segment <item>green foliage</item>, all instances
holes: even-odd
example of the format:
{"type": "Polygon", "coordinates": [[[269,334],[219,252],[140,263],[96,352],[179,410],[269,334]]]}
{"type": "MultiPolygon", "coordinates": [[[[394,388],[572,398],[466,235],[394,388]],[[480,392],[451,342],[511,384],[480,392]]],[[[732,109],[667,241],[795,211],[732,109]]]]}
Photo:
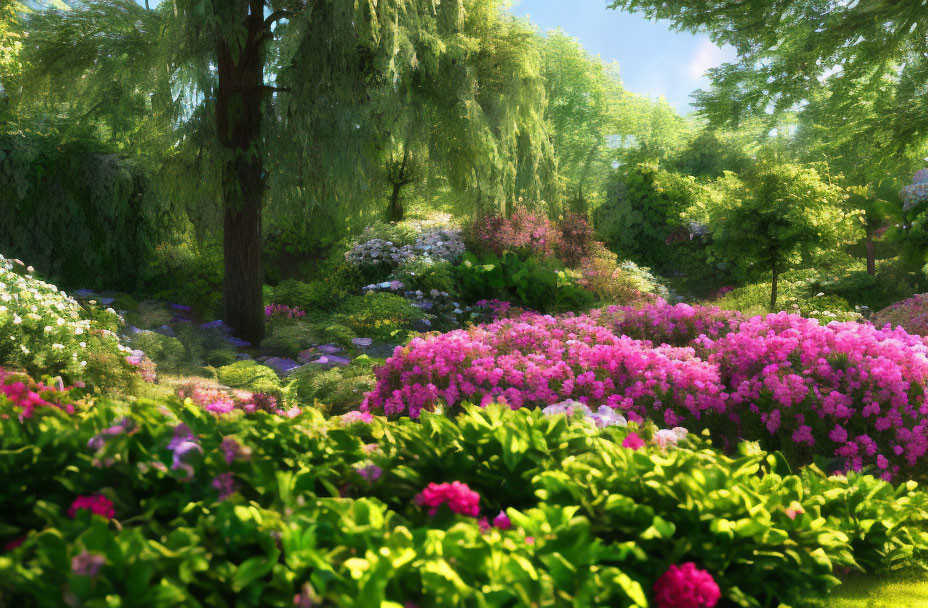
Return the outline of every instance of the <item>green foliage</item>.
{"type": "Polygon", "coordinates": [[[326,370],[320,369],[316,366],[305,366],[297,369],[290,375],[286,390],[301,402],[314,404],[322,409],[327,415],[342,414],[360,405],[366,393],[373,389],[376,383],[373,367],[381,362],[363,355],[352,360],[350,365],[326,370]]]}
{"type": "MultiPolygon", "coordinates": [[[[133,404],[103,400],[71,417],[48,407],[21,423],[15,416],[0,418],[0,476],[12,482],[0,496],[3,541],[26,535],[23,544],[0,558],[0,598],[17,605],[60,605],[63,588],[89,606],[119,596],[125,605],[170,606],[185,603],[250,606],[289,605],[298,593],[333,606],[384,605],[487,606],[540,605],[562,601],[575,606],[646,606],[654,581],[670,564],[693,561],[713,575],[727,604],[747,608],[803,604],[837,584],[836,568],[890,569],[925,555],[926,496],[911,484],[896,487],[868,476],[827,477],[814,468],[791,474],[780,456],[746,444],[736,457],[726,457],[696,437],[670,452],[649,447],[636,451],[620,446],[629,429],[614,427],[601,431],[579,420],[499,407],[469,409],[456,419],[425,413],[421,422],[376,420],[371,424],[344,425],[311,409],[293,419],[262,414],[217,417],[173,400],[133,404]],[[481,532],[476,519],[442,512],[431,518],[413,499],[428,482],[462,481],[481,494],[480,508],[489,517],[505,509],[513,529],[481,532]],[[201,448],[190,457],[192,476],[169,467],[174,426],[183,421],[201,448]],[[71,518],[66,513],[75,496],[98,493],[113,501],[116,517],[113,523],[84,511],[71,518]],[[72,574],[72,558],[85,551],[104,556],[96,578],[72,574]],[[226,461],[220,445],[230,437],[250,451],[250,457],[226,461]],[[220,499],[210,481],[231,472],[237,491],[220,499]],[[356,470],[372,462],[384,473],[369,483],[356,470]],[[118,422],[131,432],[101,435],[118,422]],[[87,446],[95,436],[107,437],[99,451],[87,446]]],[[[649,438],[653,427],[637,430],[649,438]]]]}
{"type": "Polygon", "coordinates": [[[362,296],[355,296],[348,299],[342,304],[334,318],[337,323],[343,325],[360,336],[373,338],[380,341],[401,342],[415,321],[425,318],[424,312],[412,305],[410,301],[398,295],[387,293],[370,292],[362,296]]]}
{"type": "Polygon", "coordinates": [[[188,365],[187,350],[182,342],[176,338],[167,336],[148,330],[143,330],[131,336],[129,340],[130,347],[134,350],[142,350],[146,356],[157,364],[159,370],[171,373],[176,373],[188,365]]]}
{"type": "Polygon", "coordinates": [[[456,297],[455,267],[449,262],[434,259],[424,256],[415,256],[400,263],[392,276],[403,283],[404,290],[421,290],[424,294],[434,290],[447,293],[452,297],[456,297]]]}
{"type": "Polygon", "coordinates": [[[157,299],[170,301],[190,306],[200,315],[213,318],[222,310],[223,260],[221,247],[216,241],[196,242],[189,236],[178,242],[163,242],[157,245],[147,266],[142,270],[138,287],[139,291],[157,299]]]}
{"type": "Polygon", "coordinates": [[[243,360],[216,369],[217,379],[221,384],[233,388],[242,389],[257,393],[270,394],[279,394],[281,390],[280,380],[274,370],[251,360],[243,360]]]}
{"type": "Polygon", "coordinates": [[[535,258],[521,259],[516,253],[508,253],[502,257],[489,253],[479,258],[467,252],[461,265],[455,267],[462,293],[468,300],[493,299],[507,300],[538,311],[551,312],[589,308],[595,301],[594,295],[580,285],[580,276],[577,272],[563,269],[557,261],[550,258],[543,260],[535,258]]]}
{"type": "Polygon", "coordinates": [[[325,278],[317,279],[307,283],[294,280],[284,281],[273,288],[269,299],[272,303],[285,305],[300,308],[309,313],[320,310],[325,311],[347,296],[348,290],[339,288],[337,281],[330,276],[325,278]]]}

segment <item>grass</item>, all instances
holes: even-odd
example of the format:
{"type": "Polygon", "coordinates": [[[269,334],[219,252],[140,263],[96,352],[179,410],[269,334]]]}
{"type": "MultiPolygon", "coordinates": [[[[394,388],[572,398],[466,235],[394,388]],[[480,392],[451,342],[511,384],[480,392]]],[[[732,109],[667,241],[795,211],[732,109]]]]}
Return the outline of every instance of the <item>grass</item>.
{"type": "Polygon", "coordinates": [[[928,607],[928,580],[924,572],[909,570],[880,577],[862,575],[856,575],[848,578],[825,600],[811,605],[815,608],[919,608],[928,607]]]}

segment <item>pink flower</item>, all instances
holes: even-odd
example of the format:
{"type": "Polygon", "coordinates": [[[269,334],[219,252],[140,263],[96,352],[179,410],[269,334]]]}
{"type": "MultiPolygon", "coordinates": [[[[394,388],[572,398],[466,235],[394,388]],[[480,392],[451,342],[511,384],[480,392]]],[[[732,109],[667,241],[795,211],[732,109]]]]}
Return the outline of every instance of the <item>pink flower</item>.
{"type": "Polygon", "coordinates": [[[80,496],[74,500],[68,511],[68,515],[72,518],[76,517],[78,511],[84,509],[107,519],[112,519],[115,515],[115,511],[112,502],[102,495],[89,495],[87,496],[80,496]]]}
{"type": "Polygon", "coordinates": [[[79,576],[86,576],[94,579],[98,574],[105,562],[105,556],[98,554],[90,553],[85,550],[72,558],[72,572],[79,576]]]}
{"type": "Polygon", "coordinates": [[[493,523],[494,526],[501,530],[507,530],[511,528],[512,524],[510,519],[504,511],[500,511],[500,513],[494,518],[493,523]]]}
{"type": "Polygon", "coordinates": [[[415,500],[418,505],[428,507],[429,516],[436,515],[440,506],[445,503],[451,511],[468,516],[477,517],[479,513],[479,494],[471,490],[466,484],[456,481],[451,483],[431,483],[417,495],[415,500]]]}
{"type": "Polygon", "coordinates": [[[636,451],[641,448],[645,446],[645,442],[635,432],[631,432],[625,438],[622,443],[622,447],[631,449],[636,451]]]}
{"type": "Polygon", "coordinates": [[[656,608],[714,608],[721,596],[719,588],[711,575],[706,571],[697,569],[694,563],[688,562],[681,565],[673,565],[654,583],[654,596],[656,608]]]}
{"type": "Polygon", "coordinates": [[[805,513],[804,509],[798,504],[794,503],[794,504],[787,508],[785,512],[788,517],[793,520],[799,515],[805,513]]]}
{"type": "Polygon", "coordinates": [[[224,500],[236,492],[238,488],[233,475],[231,472],[227,472],[217,475],[213,480],[212,485],[219,493],[219,500],[224,500]]]}

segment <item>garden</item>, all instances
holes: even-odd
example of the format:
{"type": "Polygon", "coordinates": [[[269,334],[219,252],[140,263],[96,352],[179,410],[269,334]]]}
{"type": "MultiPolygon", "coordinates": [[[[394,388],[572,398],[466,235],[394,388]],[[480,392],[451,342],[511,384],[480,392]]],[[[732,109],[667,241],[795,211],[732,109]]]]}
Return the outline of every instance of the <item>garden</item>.
{"type": "Polygon", "coordinates": [[[617,68],[561,29],[546,31],[502,0],[342,2],[273,0],[109,0],[13,2],[0,10],[0,607],[359,607],[914,608],[928,603],[928,159],[922,9],[898,2],[615,0],[598,7],[604,18],[641,16],[733,46],[738,58],[711,69],[689,112],[625,88],[617,68]]]}

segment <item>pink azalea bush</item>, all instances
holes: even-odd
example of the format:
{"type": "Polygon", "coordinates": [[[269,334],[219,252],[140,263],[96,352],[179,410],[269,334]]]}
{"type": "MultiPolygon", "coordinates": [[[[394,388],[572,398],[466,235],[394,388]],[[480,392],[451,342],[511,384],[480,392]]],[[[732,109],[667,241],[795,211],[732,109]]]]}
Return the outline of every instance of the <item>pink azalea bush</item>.
{"type": "Polygon", "coordinates": [[[37,408],[51,407],[60,409],[70,414],[75,413],[75,406],[70,402],[62,402],[64,397],[67,397],[74,387],[65,387],[59,380],[57,385],[47,385],[42,382],[37,382],[22,374],[14,374],[0,367],[0,406],[6,400],[12,407],[17,416],[21,420],[31,418],[37,408]]]}
{"type": "Polygon", "coordinates": [[[415,498],[416,504],[427,508],[430,516],[436,515],[440,506],[445,504],[452,512],[475,517],[479,515],[479,507],[480,495],[469,488],[467,484],[457,481],[449,483],[430,483],[415,498]]]}
{"type": "Polygon", "coordinates": [[[423,409],[431,410],[443,402],[451,406],[467,401],[485,405],[493,401],[504,401],[514,408],[544,406],[571,398],[589,406],[607,405],[647,415],[660,410],[665,403],[682,403],[697,419],[703,410],[715,407],[719,401],[718,374],[711,365],[695,357],[693,350],[664,346],[652,348],[650,344],[612,333],[609,329],[597,324],[598,311],[587,315],[550,316],[527,312],[515,319],[500,319],[489,324],[441,334],[414,338],[406,347],[399,347],[377,372],[377,385],[362,403],[361,410],[382,410],[388,415],[405,413],[415,419],[423,409]]]}
{"type": "Polygon", "coordinates": [[[648,340],[655,344],[668,344],[676,346],[686,346],[699,336],[704,334],[714,339],[736,329],[741,319],[740,313],[713,307],[692,306],[684,303],[673,305],[662,300],[639,307],[621,306],[607,307],[602,314],[608,319],[609,327],[616,333],[642,340],[648,340]]]}
{"type": "Polygon", "coordinates": [[[713,608],[718,602],[721,596],[720,589],[709,572],[697,568],[694,563],[688,562],[681,565],[671,565],[667,571],[657,580],[654,586],[654,598],[656,608],[713,608]]]}
{"type": "Polygon", "coordinates": [[[377,384],[362,403],[361,410],[418,417],[421,411],[468,402],[484,405],[497,400],[513,407],[544,407],[572,400],[594,409],[604,406],[618,410],[632,422],[650,418],[661,425],[699,430],[707,427],[729,444],[740,439],[759,440],[806,463],[816,454],[835,459],[837,468],[858,471],[868,466],[887,480],[902,470],[908,475],[922,475],[928,446],[928,344],[922,337],[909,335],[902,329],[878,329],[870,325],[850,322],[821,325],[815,320],[785,313],[742,319],[736,314],[708,308],[659,304],[638,309],[612,307],[582,315],[552,316],[528,313],[463,330],[415,338],[406,347],[398,347],[377,373],[377,384]],[[663,341],[687,346],[653,345],[663,341]],[[626,332],[651,341],[635,340],[626,332]]]}

